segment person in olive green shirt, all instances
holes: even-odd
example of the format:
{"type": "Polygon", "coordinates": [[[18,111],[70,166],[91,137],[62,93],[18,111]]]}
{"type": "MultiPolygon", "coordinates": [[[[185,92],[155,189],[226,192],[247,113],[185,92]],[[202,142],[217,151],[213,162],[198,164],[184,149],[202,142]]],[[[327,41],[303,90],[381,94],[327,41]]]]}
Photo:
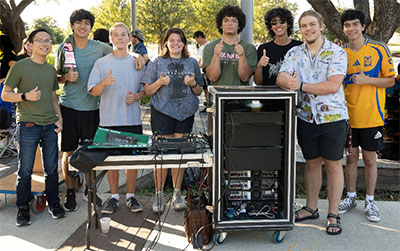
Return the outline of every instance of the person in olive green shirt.
{"type": "Polygon", "coordinates": [[[241,40],[238,34],[244,29],[246,22],[246,17],[242,10],[239,7],[227,5],[218,12],[216,20],[217,27],[222,36],[222,37],[207,44],[204,49],[203,56],[203,68],[211,81],[211,85],[249,85],[249,81],[256,69],[257,59],[257,55],[255,46],[243,40],[241,40]]]}
{"type": "Polygon", "coordinates": [[[54,68],[46,62],[46,57],[51,51],[51,40],[48,31],[41,29],[37,29],[30,34],[28,39],[31,44],[33,49],[32,56],[19,61],[13,65],[8,74],[5,81],[5,86],[2,95],[3,100],[9,102],[17,102],[17,119],[18,127],[17,131],[18,145],[18,174],[16,186],[18,212],[16,226],[22,226],[31,224],[30,215],[30,208],[29,204],[32,198],[31,189],[31,178],[35,157],[36,150],[39,144],[41,148],[45,178],[45,192],[48,203],[48,210],[54,219],[62,218],[66,213],[60,203],[58,181],[58,146],[57,142],[58,138],[57,134],[61,132],[63,123],[62,117],[56,94],[58,87],[58,82],[56,72],[54,68]],[[16,87],[17,92],[13,92],[16,87]]]}

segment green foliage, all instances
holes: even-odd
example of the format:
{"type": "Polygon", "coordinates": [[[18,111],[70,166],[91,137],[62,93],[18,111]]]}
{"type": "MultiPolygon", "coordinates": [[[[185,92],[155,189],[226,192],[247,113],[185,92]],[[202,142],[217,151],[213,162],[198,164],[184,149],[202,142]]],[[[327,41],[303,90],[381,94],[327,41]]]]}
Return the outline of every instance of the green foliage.
{"type": "Polygon", "coordinates": [[[56,20],[49,16],[41,18],[35,19],[30,29],[29,33],[34,30],[36,29],[43,28],[47,30],[51,33],[52,44],[58,44],[62,42],[64,38],[65,34],[64,32],[59,26],[56,20]]]}
{"type": "Polygon", "coordinates": [[[209,41],[217,38],[221,36],[216,26],[216,16],[219,11],[226,5],[234,5],[239,6],[239,0],[191,0],[191,7],[193,8],[194,14],[187,19],[190,24],[190,29],[187,31],[190,35],[199,30],[203,31],[209,41]]]}
{"type": "MultiPolygon", "coordinates": [[[[270,9],[275,8],[275,0],[254,0],[254,11],[253,39],[255,42],[264,43],[272,39],[269,35],[264,20],[265,15],[270,9]]],[[[290,3],[286,0],[278,0],[276,7],[286,8],[292,12],[294,17],[295,16],[299,6],[295,3],[290,3]]],[[[296,19],[295,22],[296,24],[296,19]]]]}
{"type": "Polygon", "coordinates": [[[187,0],[142,0],[137,2],[137,18],[138,28],[144,32],[144,35],[148,41],[157,42],[160,50],[162,40],[167,30],[173,27],[179,27],[186,31],[188,27],[188,17],[194,15],[192,6],[191,5],[191,1],[187,0]]]}
{"type": "Polygon", "coordinates": [[[102,0],[99,6],[90,8],[91,13],[95,16],[95,22],[94,26],[92,30],[94,31],[99,28],[104,28],[108,30],[113,24],[117,22],[121,22],[125,24],[129,27],[131,26],[131,4],[130,0],[102,0]]]}

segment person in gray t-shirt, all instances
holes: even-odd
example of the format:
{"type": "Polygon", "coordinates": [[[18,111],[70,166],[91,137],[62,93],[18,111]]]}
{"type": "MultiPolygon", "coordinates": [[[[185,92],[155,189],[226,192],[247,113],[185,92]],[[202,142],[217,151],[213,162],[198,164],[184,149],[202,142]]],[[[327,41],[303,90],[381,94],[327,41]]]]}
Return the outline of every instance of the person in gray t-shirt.
{"type": "MultiPolygon", "coordinates": [[[[141,71],[135,69],[135,59],[129,55],[128,51],[129,35],[129,29],[124,23],[115,23],[110,29],[110,36],[113,47],[113,52],[97,60],[90,74],[87,89],[94,96],[100,96],[100,126],[116,130],[141,134],[142,131],[139,100],[144,96],[144,89],[140,82],[140,77],[141,71]]],[[[108,179],[112,195],[107,205],[103,208],[102,213],[111,214],[115,212],[119,204],[120,198],[118,191],[119,170],[108,170],[108,179]]],[[[126,174],[127,185],[126,204],[133,212],[139,212],[143,210],[142,205],[134,196],[137,173],[137,169],[127,169],[126,174]]]]}
{"type": "MultiPolygon", "coordinates": [[[[156,58],[154,62],[150,63],[141,81],[145,86],[145,91],[146,95],[151,96],[151,123],[153,134],[161,137],[172,138],[179,138],[191,132],[194,120],[194,115],[198,108],[199,102],[197,96],[201,94],[203,83],[199,66],[196,59],[189,57],[187,49],[187,41],[184,32],[178,28],[172,28],[168,30],[163,42],[165,49],[163,55],[156,58]]],[[[165,209],[162,193],[167,173],[167,168],[161,171],[155,170],[156,196],[152,208],[155,213],[161,212],[165,209]]],[[[172,172],[174,189],[173,206],[175,210],[182,210],[186,207],[180,191],[184,171],[173,167],[172,172]]]]}

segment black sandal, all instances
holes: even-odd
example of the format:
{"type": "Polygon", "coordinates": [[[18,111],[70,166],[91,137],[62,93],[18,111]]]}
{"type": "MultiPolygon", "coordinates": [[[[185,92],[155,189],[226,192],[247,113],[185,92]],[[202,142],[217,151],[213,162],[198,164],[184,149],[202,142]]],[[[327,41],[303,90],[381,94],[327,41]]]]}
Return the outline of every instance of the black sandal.
{"type": "Polygon", "coordinates": [[[302,208],[295,211],[295,222],[299,222],[310,219],[317,219],[319,218],[318,207],[316,210],[312,210],[312,209],[306,206],[303,206],[302,208]],[[311,213],[311,215],[300,218],[299,217],[298,212],[302,210],[306,210],[307,212],[311,213]]]}
{"type": "Polygon", "coordinates": [[[336,224],[332,223],[327,226],[326,229],[327,234],[332,235],[337,235],[341,233],[342,231],[340,219],[341,221],[341,219],[338,214],[328,213],[327,218],[335,218],[336,220],[336,224]],[[331,228],[337,228],[340,230],[336,232],[330,232],[327,230],[331,228]]]}

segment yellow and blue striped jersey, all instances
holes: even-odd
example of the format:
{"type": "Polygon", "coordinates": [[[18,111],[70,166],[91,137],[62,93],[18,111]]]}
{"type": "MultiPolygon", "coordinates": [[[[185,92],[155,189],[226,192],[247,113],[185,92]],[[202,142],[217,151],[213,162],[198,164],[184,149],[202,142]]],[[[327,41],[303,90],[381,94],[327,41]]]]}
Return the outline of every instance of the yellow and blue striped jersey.
{"type": "Polygon", "coordinates": [[[385,99],[386,97],[385,88],[379,88],[375,86],[367,84],[359,85],[353,83],[352,77],[355,75],[360,73],[361,68],[365,75],[376,78],[390,77],[395,75],[391,54],[386,44],[382,42],[376,41],[366,38],[361,49],[356,52],[350,49],[347,44],[344,48],[347,54],[348,60],[347,74],[344,80],[344,91],[348,109],[351,128],[370,128],[384,125],[385,110],[385,99]]]}

